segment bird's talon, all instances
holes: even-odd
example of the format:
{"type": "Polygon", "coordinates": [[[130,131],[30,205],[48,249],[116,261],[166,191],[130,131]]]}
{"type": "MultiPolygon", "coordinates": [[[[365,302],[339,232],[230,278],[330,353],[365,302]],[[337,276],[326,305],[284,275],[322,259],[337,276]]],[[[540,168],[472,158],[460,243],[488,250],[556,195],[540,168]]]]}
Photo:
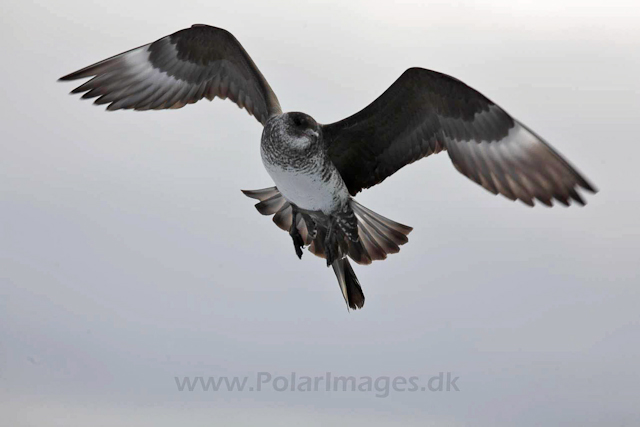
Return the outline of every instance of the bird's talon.
{"type": "Polygon", "coordinates": [[[302,258],[303,252],[300,245],[299,247],[294,240],[294,245],[296,254],[300,260],[302,258]]]}

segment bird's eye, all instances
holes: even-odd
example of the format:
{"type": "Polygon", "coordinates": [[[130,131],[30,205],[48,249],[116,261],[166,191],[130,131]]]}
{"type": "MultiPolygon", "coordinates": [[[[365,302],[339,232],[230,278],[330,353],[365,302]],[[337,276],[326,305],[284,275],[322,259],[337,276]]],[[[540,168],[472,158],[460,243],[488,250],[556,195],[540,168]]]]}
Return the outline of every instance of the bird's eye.
{"type": "Polygon", "coordinates": [[[293,122],[296,127],[301,127],[304,123],[304,121],[302,117],[298,116],[294,116],[293,121],[293,122]]]}

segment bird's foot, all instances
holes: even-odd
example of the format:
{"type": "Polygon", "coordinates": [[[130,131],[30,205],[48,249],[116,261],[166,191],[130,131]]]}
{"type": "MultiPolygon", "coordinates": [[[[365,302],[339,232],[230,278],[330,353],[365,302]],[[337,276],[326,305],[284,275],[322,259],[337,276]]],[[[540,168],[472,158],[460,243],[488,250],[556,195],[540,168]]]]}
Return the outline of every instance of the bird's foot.
{"type": "Polygon", "coordinates": [[[317,236],[317,225],[313,218],[307,214],[302,213],[303,219],[305,223],[307,229],[307,233],[310,239],[310,240],[314,240],[317,236]]]}
{"type": "Polygon", "coordinates": [[[294,233],[296,234],[290,234],[292,238],[296,254],[297,255],[300,260],[303,254],[302,248],[304,247],[304,243],[300,234],[298,233],[294,233]]]}
{"type": "Polygon", "coordinates": [[[336,259],[340,256],[338,248],[334,241],[334,235],[333,224],[330,222],[329,226],[326,233],[324,243],[324,249],[327,265],[327,266],[331,266],[336,259]]]}
{"type": "Polygon", "coordinates": [[[304,241],[297,227],[297,217],[298,213],[294,208],[292,216],[292,223],[290,228],[289,233],[292,239],[296,254],[300,260],[303,254],[302,250],[304,247],[304,241]]]}
{"type": "Polygon", "coordinates": [[[332,265],[336,258],[336,254],[333,247],[330,245],[325,245],[325,254],[326,258],[327,266],[328,267],[332,265]]]}

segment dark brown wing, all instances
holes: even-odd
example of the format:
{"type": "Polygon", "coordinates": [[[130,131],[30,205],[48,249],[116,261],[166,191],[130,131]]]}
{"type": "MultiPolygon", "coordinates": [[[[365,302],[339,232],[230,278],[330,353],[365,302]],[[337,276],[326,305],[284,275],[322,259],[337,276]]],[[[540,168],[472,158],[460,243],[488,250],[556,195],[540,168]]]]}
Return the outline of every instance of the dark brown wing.
{"type": "Polygon", "coordinates": [[[493,193],[499,193],[513,200],[518,199],[531,206],[535,198],[550,206],[553,198],[566,205],[573,199],[581,204],[585,203],[575,189],[579,186],[592,192],[597,191],[577,171],[542,139],[481,94],[455,78],[426,69],[410,68],[377,99],[363,110],[341,121],[323,126],[323,134],[332,160],[340,172],[351,194],[378,184],[404,166],[433,153],[447,150],[454,165],[460,172],[493,193]]]}
{"type": "Polygon", "coordinates": [[[282,112],[277,98],[267,82],[250,57],[233,35],[225,30],[205,25],[195,25],[190,28],[182,30],[151,43],[104,60],[63,77],[59,80],[72,80],[95,76],[71,92],[78,93],[86,92],[82,98],[96,98],[95,104],[109,104],[107,110],[128,109],[142,110],[180,108],[189,103],[194,103],[205,97],[211,100],[215,97],[230,99],[253,115],[263,124],[271,116],[282,112]]]}

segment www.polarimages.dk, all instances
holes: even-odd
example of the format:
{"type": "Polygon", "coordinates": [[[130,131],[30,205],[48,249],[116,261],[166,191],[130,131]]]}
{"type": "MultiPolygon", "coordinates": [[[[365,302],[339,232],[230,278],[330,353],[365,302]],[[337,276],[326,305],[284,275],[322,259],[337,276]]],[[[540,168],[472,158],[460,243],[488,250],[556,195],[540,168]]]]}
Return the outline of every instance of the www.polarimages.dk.
{"type": "Polygon", "coordinates": [[[421,379],[417,376],[406,377],[402,376],[380,376],[376,377],[364,376],[335,376],[328,372],[321,376],[299,376],[293,371],[288,376],[280,375],[273,375],[268,372],[258,372],[255,377],[245,376],[210,376],[174,377],[178,391],[247,392],[271,391],[282,392],[319,392],[324,391],[347,392],[362,392],[375,393],[375,397],[386,397],[392,392],[439,392],[460,391],[458,384],[459,377],[454,375],[450,372],[440,372],[436,375],[421,379]]]}

